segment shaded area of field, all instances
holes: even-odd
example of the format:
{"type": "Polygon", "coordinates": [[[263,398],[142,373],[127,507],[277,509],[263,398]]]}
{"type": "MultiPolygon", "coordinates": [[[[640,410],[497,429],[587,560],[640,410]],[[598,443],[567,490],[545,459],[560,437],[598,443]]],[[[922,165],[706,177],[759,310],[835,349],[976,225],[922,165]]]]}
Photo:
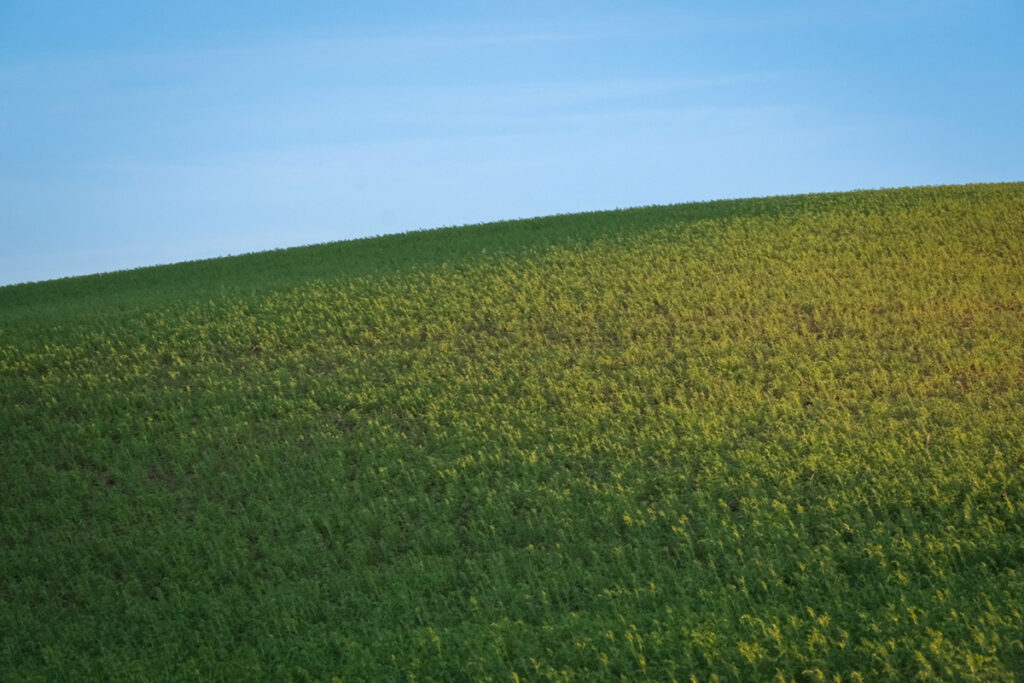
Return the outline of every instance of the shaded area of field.
{"type": "Polygon", "coordinates": [[[863,679],[914,677],[1011,680],[1024,669],[1024,183],[744,200],[566,216],[428,232],[0,289],[0,670],[15,678],[433,678],[588,678],[863,679]]]}

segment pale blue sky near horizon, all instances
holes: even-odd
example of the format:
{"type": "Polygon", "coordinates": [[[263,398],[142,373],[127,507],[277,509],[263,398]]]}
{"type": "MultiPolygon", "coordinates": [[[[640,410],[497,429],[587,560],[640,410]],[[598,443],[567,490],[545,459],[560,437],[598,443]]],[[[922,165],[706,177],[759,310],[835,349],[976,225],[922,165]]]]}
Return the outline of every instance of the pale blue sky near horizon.
{"type": "Polygon", "coordinates": [[[1024,180],[1024,4],[1008,1],[908,0],[849,2],[340,2],[81,2],[0,0],[0,285],[420,229],[549,214],[723,198],[914,185],[1024,180]]]}

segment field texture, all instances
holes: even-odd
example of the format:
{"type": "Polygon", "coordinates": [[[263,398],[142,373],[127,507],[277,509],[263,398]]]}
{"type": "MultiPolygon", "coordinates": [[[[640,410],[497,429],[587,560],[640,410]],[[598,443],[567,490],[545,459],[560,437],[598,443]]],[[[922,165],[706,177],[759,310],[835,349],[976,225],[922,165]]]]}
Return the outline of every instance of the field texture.
{"type": "Polygon", "coordinates": [[[554,217],[388,237],[0,289],[0,679],[587,680],[1024,680],[1024,183],[739,200],[554,217]]]}

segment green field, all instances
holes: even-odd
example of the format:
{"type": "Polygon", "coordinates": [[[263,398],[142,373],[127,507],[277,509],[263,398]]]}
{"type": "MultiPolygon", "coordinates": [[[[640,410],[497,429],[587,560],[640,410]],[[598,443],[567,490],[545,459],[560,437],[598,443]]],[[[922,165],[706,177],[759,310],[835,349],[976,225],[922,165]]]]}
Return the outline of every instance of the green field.
{"type": "Polygon", "coordinates": [[[0,288],[0,679],[543,680],[1024,680],[1024,183],[919,188],[725,201],[570,215],[446,229],[0,288]]]}

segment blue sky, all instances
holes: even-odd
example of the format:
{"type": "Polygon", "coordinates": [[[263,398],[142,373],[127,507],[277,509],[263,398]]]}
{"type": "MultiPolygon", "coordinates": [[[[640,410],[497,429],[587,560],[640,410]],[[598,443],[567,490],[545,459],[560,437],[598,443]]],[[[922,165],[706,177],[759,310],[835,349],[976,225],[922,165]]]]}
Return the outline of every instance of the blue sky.
{"type": "Polygon", "coordinates": [[[558,213],[718,198],[894,186],[1024,180],[1024,5],[1016,1],[760,2],[217,2],[185,0],[173,3],[0,1],[0,285],[431,227],[558,213]]]}

